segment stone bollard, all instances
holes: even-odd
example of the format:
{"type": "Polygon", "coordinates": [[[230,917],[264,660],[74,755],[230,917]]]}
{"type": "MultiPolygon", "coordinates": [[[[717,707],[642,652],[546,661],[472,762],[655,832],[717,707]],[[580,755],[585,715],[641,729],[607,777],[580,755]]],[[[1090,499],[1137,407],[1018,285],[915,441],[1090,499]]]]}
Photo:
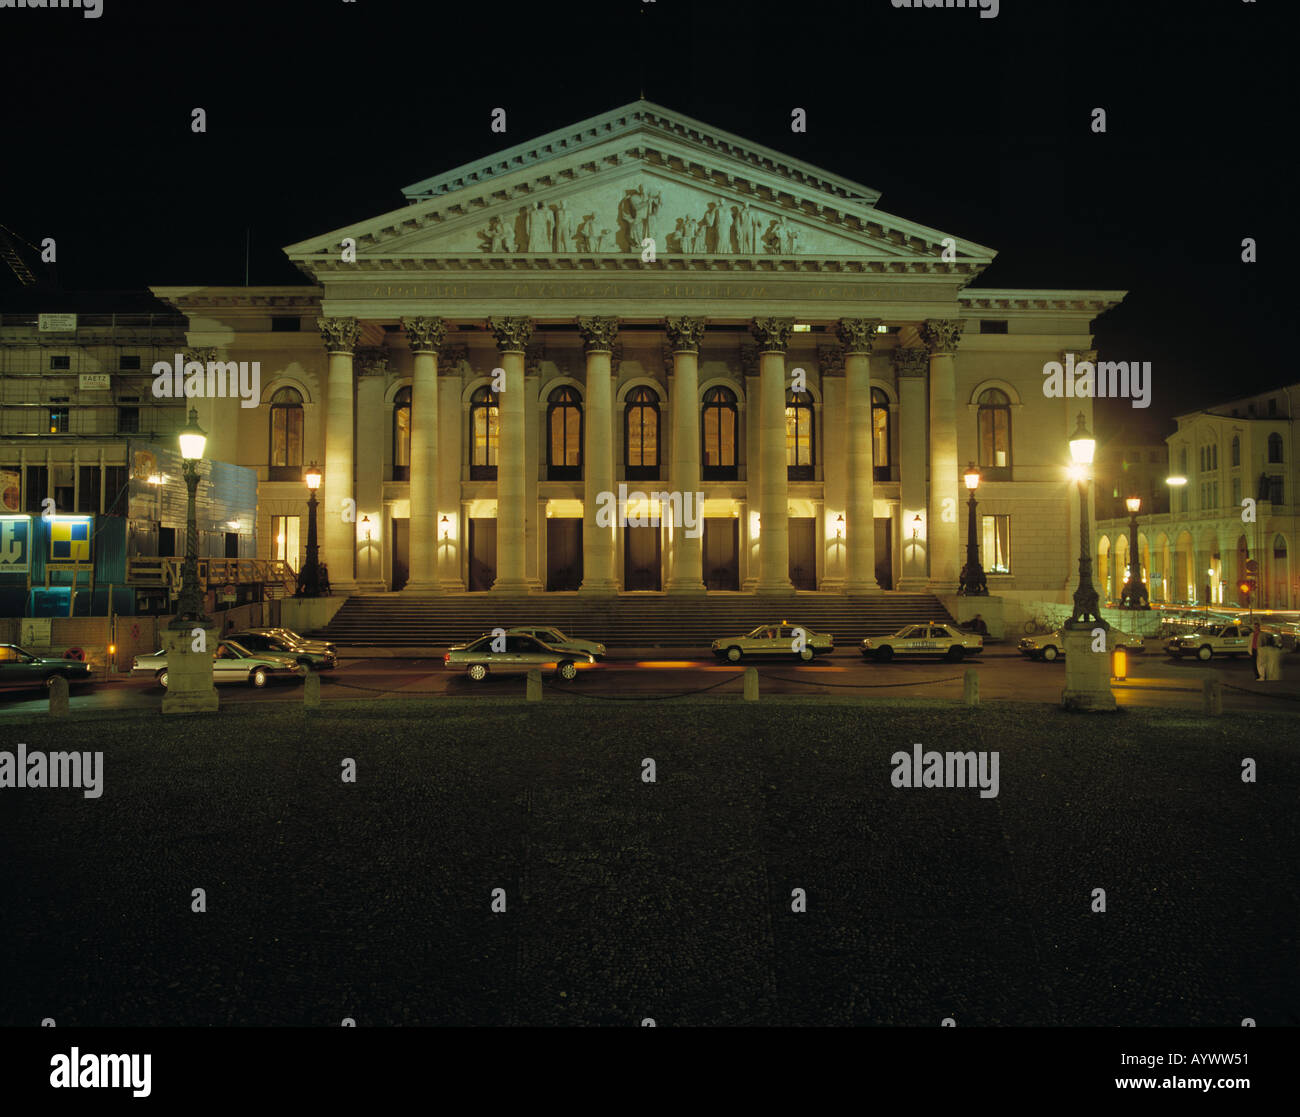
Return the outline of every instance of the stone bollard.
{"type": "Polygon", "coordinates": [[[304,678],[304,707],[308,710],[318,710],[321,705],[321,682],[320,675],[313,670],[309,670],[304,678]]]}
{"type": "Polygon", "coordinates": [[[1202,707],[1203,715],[1208,717],[1222,715],[1222,684],[1218,679],[1206,678],[1203,682],[1203,698],[1202,707]]]}
{"type": "Polygon", "coordinates": [[[69,685],[66,678],[60,675],[54,676],[48,689],[49,699],[49,712],[51,717],[58,718],[66,718],[70,715],[69,694],[69,685]]]}
{"type": "Polygon", "coordinates": [[[759,700],[759,679],[757,670],[753,667],[746,667],[744,675],[744,700],[756,702],[759,700]]]}
{"type": "Polygon", "coordinates": [[[539,702],[543,700],[543,684],[540,670],[535,669],[527,671],[526,684],[526,700],[530,702],[539,702]]]}
{"type": "Polygon", "coordinates": [[[979,696],[979,679],[977,671],[973,668],[967,668],[964,674],[964,680],[963,701],[966,706],[978,706],[980,701],[979,696]]]}

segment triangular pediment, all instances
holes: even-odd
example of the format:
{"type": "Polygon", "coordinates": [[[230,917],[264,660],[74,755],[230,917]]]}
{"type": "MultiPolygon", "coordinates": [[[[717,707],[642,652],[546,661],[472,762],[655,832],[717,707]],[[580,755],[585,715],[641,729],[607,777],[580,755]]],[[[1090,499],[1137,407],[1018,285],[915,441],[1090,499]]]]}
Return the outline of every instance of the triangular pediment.
{"type": "Polygon", "coordinates": [[[645,102],[637,103],[406,188],[409,206],[287,248],[290,258],[318,279],[347,270],[455,260],[460,267],[500,267],[507,257],[517,266],[531,257],[547,268],[583,267],[583,258],[633,257],[649,266],[646,240],[653,240],[655,258],[677,257],[680,263],[725,258],[732,266],[783,267],[850,260],[858,268],[962,273],[971,279],[993,259],[993,250],[879,211],[873,190],[645,102]],[[344,260],[343,241],[355,242],[355,260],[344,260]]]}

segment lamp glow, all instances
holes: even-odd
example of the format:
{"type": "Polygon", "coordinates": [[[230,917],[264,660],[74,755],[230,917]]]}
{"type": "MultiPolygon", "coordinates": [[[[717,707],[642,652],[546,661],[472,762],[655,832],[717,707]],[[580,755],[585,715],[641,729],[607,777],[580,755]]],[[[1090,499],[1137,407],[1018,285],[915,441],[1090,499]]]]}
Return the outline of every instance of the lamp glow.
{"type": "Polygon", "coordinates": [[[187,461],[195,461],[203,457],[206,441],[206,433],[197,425],[197,408],[191,408],[187,426],[180,431],[178,436],[182,458],[187,461]]]}

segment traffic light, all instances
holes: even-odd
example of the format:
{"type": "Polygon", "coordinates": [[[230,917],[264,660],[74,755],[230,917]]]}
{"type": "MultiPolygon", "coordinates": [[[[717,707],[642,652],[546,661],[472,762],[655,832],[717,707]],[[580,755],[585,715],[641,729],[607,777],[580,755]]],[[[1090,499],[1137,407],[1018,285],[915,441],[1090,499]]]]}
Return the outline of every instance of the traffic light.
{"type": "Polygon", "coordinates": [[[1240,581],[1238,587],[1242,600],[1247,602],[1251,600],[1255,589],[1255,579],[1247,577],[1240,581]]]}

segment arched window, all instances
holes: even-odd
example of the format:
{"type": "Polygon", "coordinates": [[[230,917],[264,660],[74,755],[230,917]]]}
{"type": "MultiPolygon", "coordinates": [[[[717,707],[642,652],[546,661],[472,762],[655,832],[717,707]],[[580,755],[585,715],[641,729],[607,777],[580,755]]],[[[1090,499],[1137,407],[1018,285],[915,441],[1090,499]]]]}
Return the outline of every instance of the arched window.
{"type": "Polygon", "coordinates": [[[737,476],[737,461],[736,438],[738,408],[735,393],[721,386],[709,389],[704,396],[702,412],[702,478],[706,480],[735,480],[737,476]]]}
{"type": "Polygon", "coordinates": [[[874,474],[874,479],[878,481],[891,481],[890,436],[890,412],[888,398],[881,389],[871,389],[871,408],[874,474]]]}
{"type": "Polygon", "coordinates": [[[269,481],[301,481],[303,445],[304,415],[301,392],[291,387],[283,387],[274,393],[271,400],[270,417],[269,481]]]}
{"type": "Polygon", "coordinates": [[[1240,465],[1240,437],[1234,435],[1231,444],[1231,465],[1235,467],[1240,465]]]}
{"type": "Polygon", "coordinates": [[[788,480],[814,480],[814,445],[815,427],[814,414],[811,397],[808,392],[787,391],[785,417],[788,480]]]}
{"type": "Polygon", "coordinates": [[[470,478],[474,480],[495,480],[497,476],[497,467],[500,431],[500,420],[497,394],[485,386],[476,390],[471,397],[470,415],[471,449],[470,478]]]}
{"type": "Polygon", "coordinates": [[[978,426],[979,462],[984,480],[1011,480],[1011,412],[1009,399],[1005,392],[992,387],[981,394],[978,401],[978,426]]]}
{"type": "Polygon", "coordinates": [[[1281,463],[1283,460],[1283,442],[1281,434],[1275,432],[1268,436],[1267,445],[1268,463],[1281,463]]]}
{"type": "Polygon", "coordinates": [[[392,480],[397,481],[409,480],[410,471],[411,423],[411,387],[401,388],[394,398],[393,411],[393,467],[392,480]]]}
{"type": "Polygon", "coordinates": [[[548,441],[548,479],[553,480],[581,479],[582,456],[583,416],[580,398],[575,388],[564,386],[552,391],[548,398],[547,422],[549,434],[548,441]]]}
{"type": "Polygon", "coordinates": [[[659,448],[660,412],[658,395],[648,387],[640,386],[633,389],[627,394],[625,406],[625,466],[627,480],[655,480],[659,478],[659,448]]]}

